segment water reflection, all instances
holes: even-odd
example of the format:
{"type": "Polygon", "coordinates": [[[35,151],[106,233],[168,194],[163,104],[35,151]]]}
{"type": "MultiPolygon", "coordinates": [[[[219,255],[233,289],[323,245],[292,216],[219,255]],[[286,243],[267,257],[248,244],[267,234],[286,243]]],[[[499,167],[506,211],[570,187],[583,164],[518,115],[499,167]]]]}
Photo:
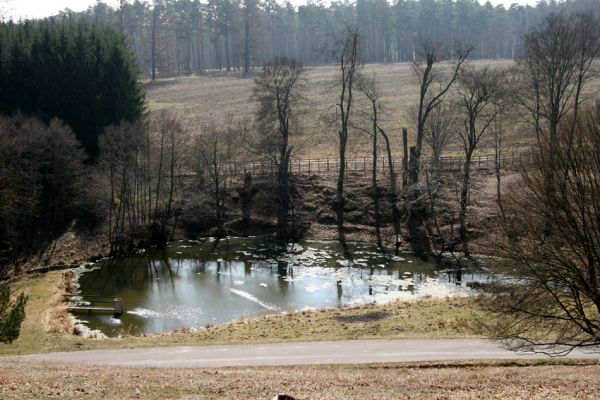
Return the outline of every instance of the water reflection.
{"type": "Polygon", "coordinates": [[[81,292],[86,295],[98,295],[123,297],[126,310],[119,324],[102,316],[86,315],[90,327],[100,329],[109,334],[118,334],[121,329],[131,327],[145,333],[173,330],[188,327],[197,327],[286,310],[299,310],[311,308],[336,307],[423,297],[467,296],[474,293],[469,286],[474,282],[484,283],[491,278],[485,271],[452,267],[443,269],[407,254],[400,257],[382,254],[374,247],[361,244],[348,244],[345,250],[335,243],[321,242],[304,242],[283,247],[259,238],[251,238],[199,243],[177,243],[166,249],[122,260],[103,263],[101,267],[85,273],[80,278],[81,292]]]}

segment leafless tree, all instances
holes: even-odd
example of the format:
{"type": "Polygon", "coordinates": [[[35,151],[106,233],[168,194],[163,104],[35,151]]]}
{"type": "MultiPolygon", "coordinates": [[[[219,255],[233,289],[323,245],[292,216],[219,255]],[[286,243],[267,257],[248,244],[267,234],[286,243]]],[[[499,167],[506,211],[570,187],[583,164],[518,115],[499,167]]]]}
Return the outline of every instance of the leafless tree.
{"type": "Polygon", "coordinates": [[[290,209],[289,164],[293,148],[289,143],[290,135],[299,134],[297,117],[300,113],[300,105],[304,71],[301,63],[293,59],[277,58],[264,66],[261,73],[255,80],[254,95],[258,102],[258,108],[256,114],[257,128],[262,146],[267,155],[274,155],[273,160],[276,164],[278,169],[277,173],[279,205],[277,220],[278,226],[278,234],[284,238],[288,236],[288,217],[290,209]]]}
{"type": "Polygon", "coordinates": [[[440,157],[450,141],[455,131],[456,116],[450,101],[443,102],[432,111],[425,124],[425,134],[424,138],[426,142],[430,147],[432,155],[433,166],[437,168],[439,164],[440,157]]]}
{"type": "Polygon", "coordinates": [[[487,327],[493,338],[505,341],[514,349],[565,355],[574,347],[600,346],[600,180],[600,107],[580,108],[575,122],[571,113],[558,124],[553,143],[543,143],[538,147],[533,163],[504,199],[506,216],[503,226],[503,240],[495,240],[494,250],[498,252],[496,267],[510,275],[510,279],[499,282],[491,287],[492,298],[483,298],[483,303],[495,316],[487,322],[487,327]],[[555,152],[551,161],[545,154],[550,151],[555,152]],[[557,190],[547,191],[548,184],[557,190]]]}
{"type": "Polygon", "coordinates": [[[417,109],[417,134],[415,146],[410,148],[410,159],[408,165],[408,181],[404,189],[406,201],[404,205],[404,212],[412,249],[423,258],[431,251],[430,239],[425,228],[425,222],[428,216],[429,207],[426,200],[428,196],[419,184],[419,175],[421,163],[421,157],[427,122],[431,114],[440,104],[457,79],[461,69],[472,49],[459,43],[453,52],[447,53],[438,42],[424,41],[422,45],[422,56],[423,62],[415,62],[412,67],[419,82],[419,101],[417,109]],[[449,75],[445,72],[441,61],[454,58],[454,62],[450,66],[449,75]]]}
{"type": "Polygon", "coordinates": [[[582,104],[586,99],[584,90],[586,85],[596,74],[594,61],[600,53],[600,19],[591,13],[582,13],[568,14],[563,12],[549,15],[524,37],[523,57],[516,61],[521,84],[515,86],[514,96],[525,109],[534,128],[539,142],[545,141],[554,142],[558,126],[563,118],[571,112],[576,116],[582,104]]]}
{"type": "Polygon", "coordinates": [[[152,211],[152,180],[149,157],[149,136],[147,123],[143,121],[138,121],[133,123],[124,122],[118,125],[107,127],[99,140],[100,155],[95,170],[95,179],[97,183],[92,189],[100,196],[104,196],[107,188],[106,199],[103,206],[107,209],[108,229],[111,252],[115,254],[128,253],[138,246],[140,241],[145,239],[145,229],[151,219],[152,211]]]}
{"type": "MultiPolygon", "coordinates": [[[[372,197],[374,208],[374,218],[376,237],[376,243],[379,248],[383,248],[381,233],[381,224],[380,201],[381,195],[377,180],[377,162],[379,153],[378,142],[379,131],[383,131],[379,124],[379,117],[381,106],[379,98],[379,93],[376,82],[375,77],[367,78],[361,75],[357,81],[357,86],[367,99],[371,108],[370,113],[370,119],[371,125],[369,133],[372,139],[372,197]]],[[[390,174],[394,176],[393,163],[390,161],[390,174]]],[[[392,157],[389,151],[387,156],[392,157]]],[[[389,143],[388,139],[385,143],[389,143]]]]}
{"type": "Polygon", "coordinates": [[[459,232],[464,255],[470,257],[466,219],[471,187],[471,171],[473,154],[483,136],[488,133],[496,116],[497,109],[494,105],[494,100],[501,95],[501,78],[500,72],[487,67],[481,69],[469,68],[463,69],[459,75],[458,100],[458,107],[460,111],[463,127],[458,133],[462,143],[465,159],[463,170],[462,186],[460,195],[459,232]]]}
{"type": "Polygon", "coordinates": [[[225,203],[228,187],[227,176],[228,178],[228,162],[234,158],[234,152],[236,132],[230,124],[227,128],[220,128],[213,126],[207,126],[202,128],[201,132],[196,136],[192,151],[193,167],[196,171],[201,188],[208,186],[207,189],[211,195],[214,207],[216,230],[215,234],[219,237],[224,236],[225,210],[225,203]]]}
{"type": "Polygon", "coordinates": [[[152,81],[156,80],[156,71],[157,65],[156,61],[157,51],[157,34],[158,12],[159,12],[157,4],[154,3],[152,13],[152,31],[151,54],[151,66],[152,70],[151,73],[152,81]]]}
{"type": "Polygon", "coordinates": [[[147,161],[152,164],[151,172],[154,183],[154,208],[151,214],[153,226],[152,234],[156,238],[162,237],[168,239],[171,235],[168,230],[173,230],[176,224],[177,214],[174,204],[176,197],[177,185],[176,179],[183,166],[183,153],[188,142],[188,138],[178,119],[173,115],[165,111],[161,111],[151,115],[150,155],[147,161]]]}
{"type": "Polygon", "coordinates": [[[361,38],[357,28],[352,28],[348,27],[345,31],[343,37],[335,43],[334,49],[330,53],[330,57],[334,59],[339,69],[338,82],[340,91],[337,104],[335,105],[336,115],[337,130],[339,142],[339,169],[337,182],[335,207],[338,227],[338,236],[341,242],[345,242],[344,223],[344,210],[346,202],[344,194],[344,187],[346,167],[346,161],[345,159],[347,143],[351,126],[350,120],[353,104],[353,92],[362,68],[360,45],[361,38]]]}
{"type": "Polygon", "coordinates": [[[76,216],[85,175],[85,170],[83,166],[84,154],[72,130],[57,119],[51,120],[49,124],[44,124],[39,120],[18,115],[14,117],[0,117],[0,276],[5,273],[5,267],[11,265],[17,274],[23,262],[36,253],[41,263],[53,252],[55,239],[63,226],[76,216]]]}
{"type": "Polygon", "coordinates": [[[446,52],[439,43],[428,41],[423,41],[421,50],[423,62],[413,62],[413,70],[419,82],[419,100],[417,112],[417,133],[415,146],[410,158],[408,180],[411,185],[418,183],[420,161],[427,122],[430,115],[440,104],[456,80],[464,63],[473,48],[458,42],[453,52],[446,52]],[[448,78],[443,72],[444,66],[439,64],[448,59],[454,59],[448,78]]]}

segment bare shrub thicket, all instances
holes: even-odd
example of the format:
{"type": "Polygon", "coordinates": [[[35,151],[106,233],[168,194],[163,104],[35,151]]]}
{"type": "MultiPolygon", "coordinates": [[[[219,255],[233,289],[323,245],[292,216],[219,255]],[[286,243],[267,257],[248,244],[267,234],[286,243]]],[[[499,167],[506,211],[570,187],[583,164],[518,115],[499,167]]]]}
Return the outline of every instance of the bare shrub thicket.
{"type": "Polygon", "coordinates": [[[440,158],[443,153],[451,141],[452,137],[456,132],[458,128],[456,114],[454,111],[454,105],[452,101],[444,101],[437,107],[433,109],[425,123],[424,138],[425,142],[429,145],[431,152],[433,164],[434,167],[440,167],[440,158]]]}
{"type": "Polygon", "coordinates": [[[93,174],[96,184],[92,186],[93,196],[98,198],[98,213],[107,219],[108,235],[112,254],[126,253],[143,244],[163,244],[168,240],[174,224],[174,207],[177,175],[180,171],[182,162],[180,158],[185,144],[183,132],[178,122],[166,113],[151,115],[150,121],[124,122],[118,125],[106,128],[99,141],[100,155],[93,174]]]}
{"type": "Polygon", "coordinates": [[[511,275],[511,279],[494,286],[493,299],[485,302],[486,307],[497,316],[488,327],[491,337],[507,341],[512,348],[553,353],[564,353],[577,346],[591,346],[600,344],[600,184],[600,106],[581,109],[576,121],[567,116],[558,126],[555,143],[541,145],[537,151],[533,164],[513,187],[508,188],[512,195],[504,198],[506,221],[504,227],[504,242],[496,241],[494,251],[499,252],[497,267],[511,275]],[[544,155],[553,150],[552,159],[544,155]]]}
{"type": "Polygon", "coordinates": [[[36,119],[17,116],[12,118],[0,117],[0,273],[6,272],[6,268],[11,265],[17,273],[23,262],[34,254],[38,254],[42,262],[51,255],[55,238],[78,212],[84,176],[84,154],[72,130],[55,118],[47,125],[36,119]]]}
{"type": "Polygon", "coordinates": [[[214,223],[215,229],[213,233],[217,238],[225,235],[224,223],[226,222],[226,208],[225,204],[228,194],[229,185],[228,180],[228,175],[229,162],[236,157],[239,149],[242,128],[231,123],[225,127],[205,126],[197,134],[190,149],[189,161],[196,174],[197,180],[197,187],[202,193],[207,193],[214,213],[214,223]]]}

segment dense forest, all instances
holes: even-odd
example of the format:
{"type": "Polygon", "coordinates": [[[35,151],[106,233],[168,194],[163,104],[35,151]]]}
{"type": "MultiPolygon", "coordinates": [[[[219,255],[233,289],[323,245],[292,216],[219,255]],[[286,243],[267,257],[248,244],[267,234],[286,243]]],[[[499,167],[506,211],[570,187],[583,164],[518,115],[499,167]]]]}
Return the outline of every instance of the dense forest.
{"type": "Polygon", "coordinates": [[[391,3],[385,0],[333,1],[328,7],[321,2],[312,2],[296,7],[288,2],[282,4],[272,0],[157,0],[152,2],[122,0],[119,8],[113,8],[101,2],[82,13],[63,12],[59,18],[79,18],[92,22],[110,25],[125,35],[130,48],[135,55],[140,69],[146,76],[150,76],[153,70],[161,76],[177,74],[199,73],[209,69],[227,70],[259,67],[277,56],[298,59],[306,65],[329,63],[327,49],[332,37],[349,25],[356,25],[365,41],[364,59],[368,62],[386,62],[411,61],[417,56],[422,38],[439,41],[446,45],[462,40],[476,47],[470,57],[475,59],[498,58],[515,58],[522,48],[522,35],[538,23],[542,17],[559,10],[600,9],[597,1],[583,0],[540,2],[534,7],[514,4],[507,8],[470,0],[398,0],[391,3]]]}
{"type": "Polygon", "coordinates": [[[120,34],[109,27],[81,22],[66,23],[52,20],[28,21],[22,24],[0,23],[0,113],[8,115],[19,112],[41,118],[45,123],[56,117],[67,123],[75,132],[78,139],[93,158],[97,152],[97,138],[105,126],[124,120],[133,121],[141,115],[144,109],[144,96],[138,81],[138,71],[133,58],[120,34]]]}

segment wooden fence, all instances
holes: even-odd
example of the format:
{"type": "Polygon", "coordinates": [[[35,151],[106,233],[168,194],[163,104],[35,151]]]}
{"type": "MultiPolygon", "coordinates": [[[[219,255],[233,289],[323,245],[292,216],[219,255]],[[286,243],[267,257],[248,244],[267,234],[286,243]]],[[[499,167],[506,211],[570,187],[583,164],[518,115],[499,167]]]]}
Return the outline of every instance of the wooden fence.
{"type": "MultiPolygon", "coordinates": [[[[313,159],[308,158],[304,159],[290,159],[289,174],[298,175],[318,175],[325,176],[338,173],[339,167],[339,159],[329,158],[323,158],[313,159]]],[[[278,166],[270,160],[262,160],[258,161],[234,162],[221,165],[221,176],[228,178],[235,178],[242,177],[249,171],[253,176],[276,175],[278,166]]],[[[422,159],[421,168],[428,168],[439,171],[460,172],[464,166],[465,158],[460,156],[454,157],[440,157],[437,161],[431,158],[422,159]]],[[[531,162],[532,157],[530,152],[504,154],[500,158],[500,164],[502,169],[519,169],[525,167],[531,162]]],[[[371,174],[373,165],[373,159],[369,157],[355,157],[346,160],[346,168],[347,172],[358,174],[371,174]]],[[[472,169],[493,170],[496,164],[496,155],[485,155],[483,156],[474,156],[472,160],[472,169]]],[[[389,161],[386,156],[377,159],[377,172],[386,173],[389,169],[389,161]]],[[[396,157],[392,161],[396,172],[400,174],[403,170],[402,158],[396,157]]],[[[191,171],[182,171],[180,175],[196,175],[191,171]]]]}

